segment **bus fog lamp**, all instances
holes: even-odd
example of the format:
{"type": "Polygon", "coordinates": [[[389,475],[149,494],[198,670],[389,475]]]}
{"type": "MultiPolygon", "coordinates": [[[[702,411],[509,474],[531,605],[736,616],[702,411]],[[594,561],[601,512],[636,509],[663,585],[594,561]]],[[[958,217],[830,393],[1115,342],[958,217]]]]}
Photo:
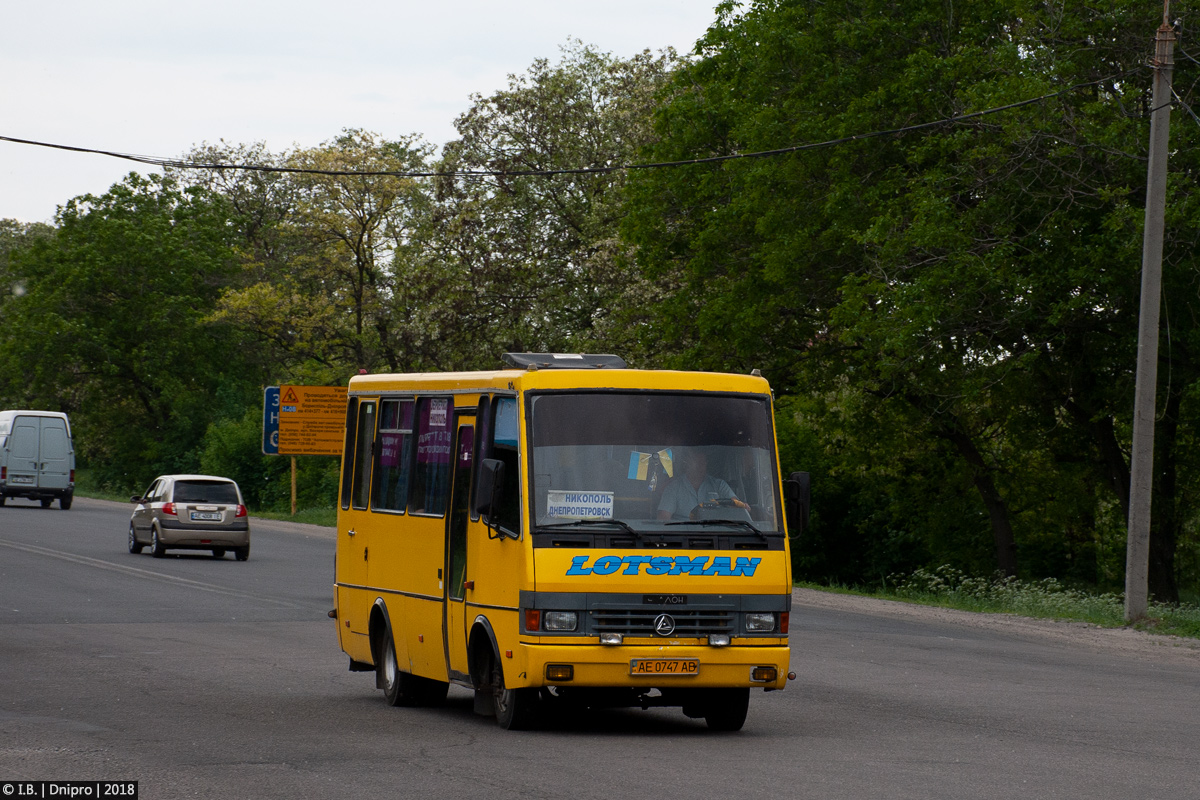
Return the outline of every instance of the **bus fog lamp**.
{"type": "Polygon", "coordinates": [[[774,631],[776,626],[775,619],[775,614],[772,612],[764,613],[747,613],[745,616],[745,623],[747,632],[758,633],[768,633],[774,631]]]}
{"type": "Polygon", "coordinates": [[[728,646],[730,643],[730,636],[727,634],[710,634],[708,637],[708,644],[711,646],[728,646]]]}
{"type": "Polygon", "coordinates": [[[577,613],[573,611],[543,611],[542,624],[543,630],[550,631],[566,632],[575,630],[577,626],[577,613]]]}
{"type": "Polygon", "coordinates": [[[546,668],[546,679],[550,681],[569,681],[573,680],[573,665],[549,664],[546,668]]]}
{"type": "Polygon", "coordinates": [[[761,682],[775,682],[778,676],[778,672],[776,668],[772,666],[759,666],[752,669],[751,677],[752,681],[761,682]]]}
{"type": "Polygon", "coordinates": [[[599,638],[602,645],[619,645],[623,643],[623,634],[619,633],[605,632],[607,633],[601,633],[599,638]]]}

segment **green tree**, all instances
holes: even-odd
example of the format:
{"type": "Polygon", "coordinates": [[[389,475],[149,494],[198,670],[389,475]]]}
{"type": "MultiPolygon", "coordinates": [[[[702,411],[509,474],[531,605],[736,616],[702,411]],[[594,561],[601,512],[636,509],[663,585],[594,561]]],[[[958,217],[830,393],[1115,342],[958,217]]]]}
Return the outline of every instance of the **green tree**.
{"type": "MultiPolygon", "coordinates": [[[[235,205],[246,253],[243,280],[224,294],[220,313],[271,346],[290,371],[300,370],[314,382],[342,382],[359,369],[400,370],[413,367],[410,286],[421,285],[423,251],[418,233],[428,216],[426,195],[417,181],[385,174],[426,170],[429,148],[414,136],[390,142],[366,131],[347,130],[339,137],[318,147],[273,157],[262,151],[251,154],[255,163],[294,170],[274,178],[208,178],[235,205]]],[[[244,154],[219,152],[221,158],[244,154]]]]}
{"type": "Polygon", "coordinates": [[[626,353],[638,340],[629,336],[627,323],[613,311],[632,306],[644,307],[655,287],[635,274],[618,234],[626,178],[621,171],[544,175],[546,171],[608,168],[633,161],[641,147],[651,140],[653,108],[676,60],[672,51],[620,59],[575,42],[566,46],[558,64],[539,58],[525,74],[510,76],[508,87],[487,96],[474,95],[472,107],[455,122],[460,138],[445,146],[441,171],[474,171],[494,174],[439,180],[433,245],[448,273],[458,277],[459,325],[472,344],[462,349],[468,364],[492,366],[504,349],[529,350],[611,349],[626,353]]]}
{"type": "Polygon", "coordinates": [[[247,386],[257,390],[259,376],[245,371],[239,338],[231,328],[205,321],[234,267],[225,203],[197,188],[183,189],[171,178],[130,176],[101,196],[86,195],[69,201],[58,213],[55,231],[12,253],[9,271],[24,292],[5,301],[0,332],[0,393],[8,402],[56,408],[72,413],[80,455],[101,473],[100,480],[123,488],[144,483],[156,471],[194,470],[198,465],[196,450],[211,418],[242,405],[247,386]]]}
{"type": "MultiPolygon", "coordinates": [[[[683,352],[679,361],[721,368],[760,366],[785,393],[851,393],[863,418],[852,448],[878,466],[924,453],[910,464],[919,489],[905,499],[909,520],[930,519],[922,510],[953,503],[966,478],[985,514],[941,520],[942,530],[990,531],[995,566],[1012,575],[1023,564],[1051,565],[1055,539],[1082,538],[1095,553],[1095,536],[1115,529],[1128,480],[1122,443],[1131,389],[1147,118],[1145,80],[1137,75],[1158,20],[1154,10],[1120,0],[1079,8],[974,0],[965,3],[767,0],[746,6],[726,2],[658,117],[661,139],[648,156],[657,161],[762,151],[880,131],[897,132],[793,154],[642,173],[634,179],[627,232],[651,276],[683,287],[660,311],[656,329],[683,352]],[[930,129],[908,128],[1071,88],[1052,100],[930,129]],[[890,425],[903,425],[916,439],[896,452],[890,425]],[[1094,529],[1082,537],[1070,532],[1082,521],[1094,529]]],[[[1175,593],[1169,545],[1180,528],[1179,481],[1167,479],[1157,500],[1155,594],[1170,599],[1175,593]]],[[[1195,275],[1195,222],[1180,214],[1168,251],[1175,279],[1186,283],[1195,275]]],[[[1194,291],[1171,296],[1176,339],[1191,340],[1194,291]]],[[[1193,362],[1181,341],[1170,356],[1177,394],[1196,381],[1193,362]]],[[[1172,184],[1177,209],[1194,203],[1191,175],[1172,184]]],[[[1168,391],[1166,419],[1191,419],[1168,391]]],[[[1175,453],[1178,436],[1167,424],[1161,442],[1165,454],[1175,453]]],[[[925,530],[926,547],[948,539],[937,531],[925,530]]],[[[1168,474],[1178,474],[1169,455],[1161,461],[1168,474]]]]}

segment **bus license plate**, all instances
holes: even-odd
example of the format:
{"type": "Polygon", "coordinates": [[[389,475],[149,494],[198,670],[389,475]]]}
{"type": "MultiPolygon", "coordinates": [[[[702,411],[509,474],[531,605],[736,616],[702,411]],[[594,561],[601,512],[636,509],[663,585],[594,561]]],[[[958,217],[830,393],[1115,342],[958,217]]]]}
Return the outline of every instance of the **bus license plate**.
{"type": "Polygon", "coordinates": [[[222,518],[220,513],[204,512],[194,512],[190,515],[192,520],[207,521],[218,521],[222,518]]]}
{"type": "Polygon", "coordinates": [[[35,481],[34,476],[20,475],[13,475],[10,481],[14,484],[25,484],[32,485],[35,481]]]}
{"type": "Polygon", "coordinates": [[[700,665],[698,659],[631,659],[631,675],[672,675],[691,676],[698,675],[700,665]]]}

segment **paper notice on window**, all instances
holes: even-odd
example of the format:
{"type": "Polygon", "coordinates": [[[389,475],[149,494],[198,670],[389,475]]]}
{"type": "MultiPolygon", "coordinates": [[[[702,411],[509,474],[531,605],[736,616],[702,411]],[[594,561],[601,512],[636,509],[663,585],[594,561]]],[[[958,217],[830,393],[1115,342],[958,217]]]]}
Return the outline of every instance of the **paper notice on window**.
{"type": "Polygon", "coordinates": [[[613,519],[614,492],[600,492],[552,490],[548,492],[547,513],[549,517],[561,519],[613,519]]]}

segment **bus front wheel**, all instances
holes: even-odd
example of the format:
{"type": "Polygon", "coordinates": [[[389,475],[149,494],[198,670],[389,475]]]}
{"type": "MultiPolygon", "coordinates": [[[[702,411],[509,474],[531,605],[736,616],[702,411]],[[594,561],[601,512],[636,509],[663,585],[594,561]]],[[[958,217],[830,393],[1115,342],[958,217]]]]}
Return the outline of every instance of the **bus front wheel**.
{"type": "Polygon", "coordinates": [[[493,705],[497,722],[501,728],[508,730],[523,730],[531,727],[535,718],[538,699],[538,690],[534,688],[509,689],[505,686],[502,667],[498,657],[493,656],[492,665],[492,679],[493,705]]]}
{"type": "Polygon", "coordinates": [[[703,712],[708,728],[715,731],[735,732],[741,729],[747,719],[750,688],[740,688],[736,689],[712,689],[703,712]]]}

